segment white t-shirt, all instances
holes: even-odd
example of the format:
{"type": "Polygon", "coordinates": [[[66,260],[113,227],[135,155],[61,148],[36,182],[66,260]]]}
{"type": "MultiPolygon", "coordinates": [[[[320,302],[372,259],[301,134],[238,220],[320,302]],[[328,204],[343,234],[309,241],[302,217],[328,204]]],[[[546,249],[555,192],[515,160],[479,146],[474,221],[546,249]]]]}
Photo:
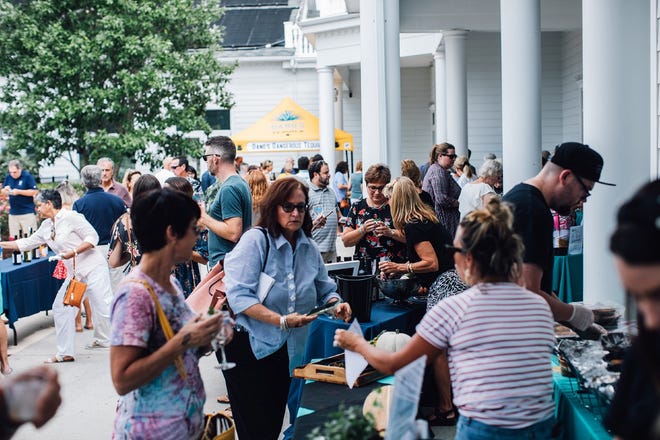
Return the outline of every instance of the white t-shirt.
{"type": "Polygon", "coordinates": [[[461,219],[471,211],[482,207],[482,197],[486,194],[491,193],[495,194],[494,188],[485,183],[482,182],[478,183],[470,183],[465,185],[462,189],[458,200],[459,202],[459,210],[461,219]]]}
{"type": "Polygon", "coordinates": [[[434,347],[448,350],[449,364],[455,403],[462,417],[468,417],[489,425],[510,429],[518,429],[527,427],[552,417],[553,411],[551,355],[554,343],[553,320],[548,304],[542,297],[513,283],[498,283],[494,284],[479,284],[458,295],[447,298],[437,303],[425,316],[417,328],[417,334],[434,347]]]}

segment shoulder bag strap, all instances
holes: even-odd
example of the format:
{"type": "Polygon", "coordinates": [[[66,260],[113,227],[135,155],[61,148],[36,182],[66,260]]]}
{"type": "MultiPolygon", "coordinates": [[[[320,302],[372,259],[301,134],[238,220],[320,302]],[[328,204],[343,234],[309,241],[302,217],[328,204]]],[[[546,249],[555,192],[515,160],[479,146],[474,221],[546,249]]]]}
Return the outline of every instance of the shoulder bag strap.
{"type": "Polygon", "coordinates": [[[268,237],[268,233],[266,229],[262,227],[257,227],[263,234],[265,238],[266,242],[266,255],[264,261],[262,265],[262,273],[265,269],[268,258],[270,247],[269,239],[268,237]]]}
{"type": "MultiPolygon", "coordinates": [[[[155,305],[159,322],[165,336],[168,341],[175,335],[168,320],[153,289],[146,280],[130,280],[130,282],[139,283],[143,285],[149,292],[155,305]]],[[[185,382],[187,379],[187,372],[186,372],[183,360],[182,355],[178,355],[174,360],[175,366],[179,374],[185,382]]]]}
{"type": "Polygon", "coordinates": [[[131,263],[131,267],[135,267],[137,264],[134,255],[134,245],[132,241],[131,231],[132,227],[131,218],[130,220],[130,215],[127,215],[127,221],[126,228],[128,240],[128,249],[131,263]]]}

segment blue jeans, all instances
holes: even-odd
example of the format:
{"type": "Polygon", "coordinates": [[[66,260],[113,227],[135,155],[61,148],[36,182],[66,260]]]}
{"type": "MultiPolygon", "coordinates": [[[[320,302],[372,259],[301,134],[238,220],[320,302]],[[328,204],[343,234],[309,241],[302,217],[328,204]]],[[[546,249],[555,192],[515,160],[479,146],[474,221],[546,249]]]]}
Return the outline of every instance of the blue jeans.
{"type": "Polygon", "coordinates": [[[463,417],[461,416],[458,421],[454,440],[517,440],[521,439],[536,440],[552,439],[552,433],[555,422],[554,416],[525,428],[517,429],[512,429],[504,428],[488,425],[470,418],[463,417]]]}

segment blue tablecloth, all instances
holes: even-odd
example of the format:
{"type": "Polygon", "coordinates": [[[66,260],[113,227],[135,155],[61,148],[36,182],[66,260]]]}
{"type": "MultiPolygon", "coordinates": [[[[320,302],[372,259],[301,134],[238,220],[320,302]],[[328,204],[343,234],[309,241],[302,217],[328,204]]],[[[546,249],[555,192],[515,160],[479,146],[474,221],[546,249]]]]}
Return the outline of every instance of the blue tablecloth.
{"type": "Polygon", "coordinates": [[[63,281],[51,277],[57,262],[50,262],[44,257],[31,262],[13,266],[11,258],[0,261],[0,287],[2,291],[2,305],[11,327],[19,318],[32,315],[42,311],[51,310],[54,298],[63,281]]]}
{"type": "MultiPolygon", "coordinates": [[[[426,303],[420,303],[405,305],[393,305],[390,300],[376,301],[372,306],[371,321],[360,324],[365,338],[372,339],[384,330],[394,330],[398,329],[402,332],[411,335],[415,332],[415,328],[426,312],[426,303]]],[[[320,316],[311,325],[306,347],[304,362],[307,363],[315,359],[325,358],[343,352],[340,348],[333,346],[334,331],[339,328],[347,329],[350,325],[340,320],[334,320],[324,316],[320,316]]]]}
{"type": "Polygon", "coordinates": [[[555,256],[554,259],[552,285],[552,290],[557,293],[560,300],[567,303],[578,301],[583,301],[583,254],[575,254],[577,255],[555,256]]]}
{"type": "Polygon", "coordinates": [[[555,404],[555,416],[562,427],[563,439],[568,440],[609,440],[613,437],[608,433],[601,423],[602,417],[605,413],[607,408],[590,393],[578,392],[578,386],[575,379],[562,376],[560,372],[557,360],[553,356],[553,389],[555,404]]]}

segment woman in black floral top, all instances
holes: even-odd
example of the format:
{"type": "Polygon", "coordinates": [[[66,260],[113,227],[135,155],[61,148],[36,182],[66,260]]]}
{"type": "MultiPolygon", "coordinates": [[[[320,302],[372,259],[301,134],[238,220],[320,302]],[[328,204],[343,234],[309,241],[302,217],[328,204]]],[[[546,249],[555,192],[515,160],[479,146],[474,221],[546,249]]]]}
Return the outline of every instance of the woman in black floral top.
{"type": "MultiPolygon", "coordinates": [[[[135,236],[131,232],[129,241],[129,230],[131,230],[130,215],[129,210],[114,223],[109,248],[108,262],[111,268],[116,268],[131,262],[126,268],[125,272],[128,273],[133,267],[139,263],[141,255],[140,247],[135,236]]],[[[138,198],[142,194],[154,189],[160,189],[161,186],[157,178],[150,174],[146,174],[139,177],[133,187],[133,199],[138,198]]]]}
{"type": "Polygon", "coordinates": [[[368,265],[372,261],[378,261],[383,257],[396,262],[404,262],[406,257],[405,237],[401,232],[394,229],[388,200],[383,193],[385,186],[391,179],[390,169],[385,164],[376,164],[369,167],[364,176],[367,190],[367,197],[352,204],[347,217],[346,225],[342,234],[342,240],[345,247],[355,246],[354,259],[364,260],[368,265]]]}

